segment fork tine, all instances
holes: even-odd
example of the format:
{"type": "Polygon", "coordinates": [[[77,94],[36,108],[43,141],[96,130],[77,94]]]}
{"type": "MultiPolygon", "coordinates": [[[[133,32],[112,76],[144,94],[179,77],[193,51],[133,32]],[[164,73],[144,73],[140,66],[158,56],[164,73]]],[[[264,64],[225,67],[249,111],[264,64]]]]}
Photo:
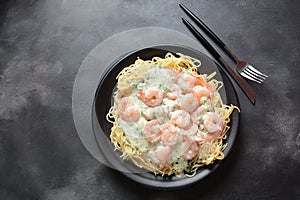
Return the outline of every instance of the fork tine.
{"type": "Polygon", "coordinates": [[[256,79],[255,79],[248,75],[247,75],[243,70],[240,74],[244,77],[257,83],[261,84],[263,82],[261,81],[260,81],[256,79]]]}
{"type": "Polygon", "coordinates": [[[262,77],[258,75],[248,68],[246,68],[243,70],[247,73],[249,74],[247,75],[250,75],[258,80],[263,81],[265,80],[265,77],[262,77]]]}
{"type": "Polygon", "coordinates": [[[262,78],[255,75],[255,73],[254,75],[252,71],[246,68],[243,72],[247,74],[247,75],[252,77],[252,78],[257,80],[261,82],[263,82],[265,79],[262,78]]]}
{"type": "Polygon", "coordinates": [[[250,77],[251,77],[256,80],[260,82],[263,82],[264,80],[265,79],[258,76],[250,70],[248,68],[244,68],[243,72],[249,76],[250,77]]]}
{"type": "Polygon", "coordinates": [[[255,68],[251,65],[248,64],[247,67],[254,72],[262,77],[267,78],[268,76],[262,73],[255,68]]]}
{"type": "Polygon", "coordinates": [[[242,70],[246,72],[245,73],[249,74],[248,75],[253,77],[257,79],[262,81],[266,79],[266,78],[259,75],[254,72],[250,69],[248,68],[250,67],[246,67],[242,70]]]}

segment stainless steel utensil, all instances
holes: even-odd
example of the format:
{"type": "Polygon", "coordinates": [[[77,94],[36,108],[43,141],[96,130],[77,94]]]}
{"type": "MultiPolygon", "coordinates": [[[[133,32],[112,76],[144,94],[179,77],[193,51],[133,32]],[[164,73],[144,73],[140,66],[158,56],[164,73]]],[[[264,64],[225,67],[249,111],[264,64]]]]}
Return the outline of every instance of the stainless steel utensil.
{"type": "Polygon", "coordinates": [[[182,4],[178,4],[192,20],[215,42],[219,45],[221,49],[225,51],[236,63],[236,70],[244,77],[248,79],[258,83],[262,83],[268,76],[262,73],[248,63],[239,59],[221,40],[209,27],[192,12],[186,7],[182,4]]]}

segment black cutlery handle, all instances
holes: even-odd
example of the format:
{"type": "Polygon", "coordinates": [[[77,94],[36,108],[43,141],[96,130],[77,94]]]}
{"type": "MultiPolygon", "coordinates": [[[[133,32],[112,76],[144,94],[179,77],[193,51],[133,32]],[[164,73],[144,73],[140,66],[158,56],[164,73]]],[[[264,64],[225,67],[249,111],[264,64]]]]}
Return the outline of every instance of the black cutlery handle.
{"type": "Polygon", "coordinates": [[[194,35],[202,44],[215,58],[215,59],[219,60],[218,59],[222,57],[219,54],[210,44],[200,33],[195,27],[190,24],[190,22],[189,22],[184,18],[182,18],[183,23],[190,29],[192,33],[196,33],[194,35]]]}
{"type": "Polygon", "coordinates": [[[225,47],[226,46],[217,35],[215,35],[213,31],[200,19],[192,12],[186,7],[182,4],[179,4],[179,5],[188,16],[191,17],[192,20],[207,34],[221,47],[225,47]]]}
{"type": "Polygon", "coordinates": [[[208,26],[199,18],[191,11],[186,7],[182,4],[179,4],[179,5],[183,10],[206,34],[218,45],[235,61],[238,62],[238,59],[236,55],[234,55],[232,51],[226,46],[224,42],[221,41],[221,40],[208,26]]]}

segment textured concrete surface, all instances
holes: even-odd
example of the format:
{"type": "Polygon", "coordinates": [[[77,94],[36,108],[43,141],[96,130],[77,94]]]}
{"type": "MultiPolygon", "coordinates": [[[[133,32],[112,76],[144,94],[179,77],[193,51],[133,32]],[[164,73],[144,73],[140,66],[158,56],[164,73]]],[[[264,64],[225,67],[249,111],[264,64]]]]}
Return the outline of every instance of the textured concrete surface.
{"type": "Polygon", "coordinates": [[[202,199],[300,199],[300,171],[300,85],[300,40],[300,2],[295,0],[279,1],[257,0],[187,1],[97,0],[82,1],[74,0],[39,0],[35,1],[8,0],[0,2],[0,199],[73,199],[202,199]],[[85,149],[77,136],[72,117],[71,102],[72,90],[76,73],[82,61],[93,48],[108,37],[116,33],[138,27],[158,26],[173,29],[192,36],[180,19],[184,14],[178,7],[179,2],[183,3],[204,20],[225,42],[228,46],[242,58],[250,62],[270,76],[263,85],[252,84],[257,96],[256,106],[252,106],[242,92],[238,90],[242,112],[239,134],[235,147],[229,157],[215,173],[193,186],[185,189],[173,191],[155,191],[136,184],[120,174],[98,163],[85,149]]]}

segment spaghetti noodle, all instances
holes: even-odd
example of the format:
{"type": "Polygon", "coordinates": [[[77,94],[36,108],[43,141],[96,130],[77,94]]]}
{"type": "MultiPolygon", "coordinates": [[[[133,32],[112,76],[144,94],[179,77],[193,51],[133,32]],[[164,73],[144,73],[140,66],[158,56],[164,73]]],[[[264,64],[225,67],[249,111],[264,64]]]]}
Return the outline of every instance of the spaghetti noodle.
{"type": "Polygon", "coordinates": [[[122,152],[122,158],[130,160],[139,167],[149,170],[155,174],[183,176],[185,174],[189,176],[193,176],[199,167],[211,164],[216,160],[222,160],[224,157],[223,151],[226,147],[223,141],[229,128],[230,115],[236,107],[232,105],[224,105],[218,90],[223,86],[223,83],[214,79],[215,73],[209,75],[205,74],[198,74],[197,70],[201,63],[199,60],[179,53],[175,55],[167,53],[164,58],[155,57],[150,60],[143,60],[139,58],[131,65],[123,69],[118,76],[117,90],[114,97],[114,104],[107,115],[107,120],[113,124],[110,137],[116,149],[122,152]]]}

